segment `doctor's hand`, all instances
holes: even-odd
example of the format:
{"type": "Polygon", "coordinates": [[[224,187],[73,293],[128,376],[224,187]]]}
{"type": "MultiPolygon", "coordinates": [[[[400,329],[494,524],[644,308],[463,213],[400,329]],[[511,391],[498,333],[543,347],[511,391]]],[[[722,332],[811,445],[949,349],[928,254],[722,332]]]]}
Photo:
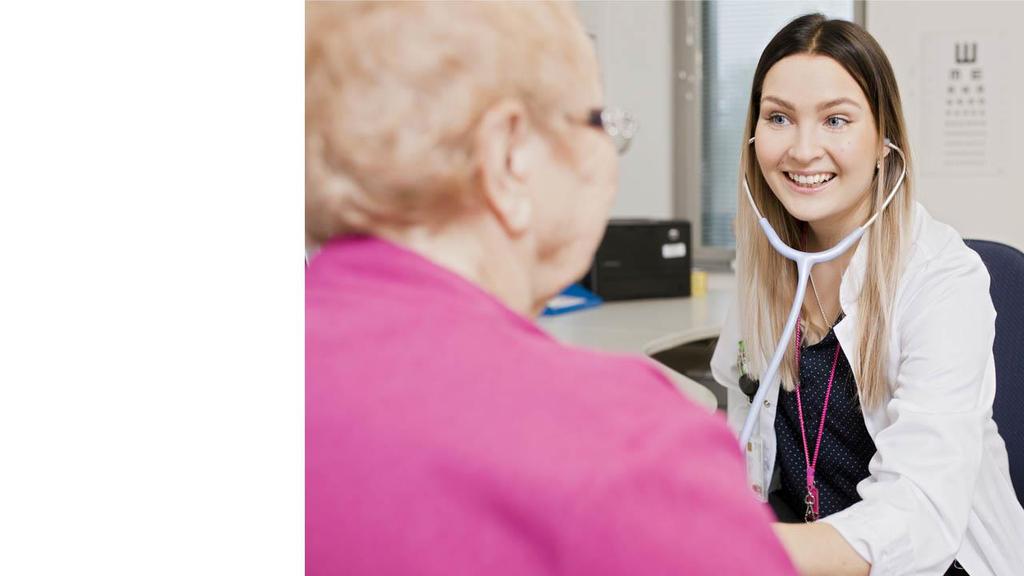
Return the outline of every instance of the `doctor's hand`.
{"type": "Polygon", "coordinates": [[[805,524],[794,524],[774,523],[773,528],[800,574],[804,576],[830,575],[868,576],[871,567],[847,542],[833,526],[822,522],[805,524]]]}

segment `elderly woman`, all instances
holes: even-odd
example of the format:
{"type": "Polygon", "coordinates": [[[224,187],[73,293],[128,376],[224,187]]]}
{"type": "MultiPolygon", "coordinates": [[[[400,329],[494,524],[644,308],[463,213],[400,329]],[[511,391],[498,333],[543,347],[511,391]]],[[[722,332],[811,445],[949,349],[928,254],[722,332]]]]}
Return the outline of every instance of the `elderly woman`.
{"type": "Polygon", "coordinates": [[[306,129],[306,234],[321,246],[306,274],[307,569],[309,574],[789,574],[792,567],[769,528],[770,514],[749,495],[735,441],[721,420],[686,401],[648,361],[569,348],[552,340],[531,321],[549,298],[585,271],[600,238],[615,190],[618,148],[626,148],[621,116],[604,109],[592,46],[569,5],[548,3],[429,3],[316,4],[307,6],[306,129]]]}

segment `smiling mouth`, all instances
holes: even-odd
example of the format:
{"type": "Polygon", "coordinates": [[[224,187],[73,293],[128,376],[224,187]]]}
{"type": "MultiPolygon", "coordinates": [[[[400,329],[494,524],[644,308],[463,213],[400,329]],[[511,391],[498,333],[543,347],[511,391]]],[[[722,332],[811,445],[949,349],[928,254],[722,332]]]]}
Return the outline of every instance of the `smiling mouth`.
{"type": "Polygon", "coordinates": [[[783,172],[791,183],[800,188],[811,190],[818,188],[832,180],[836,175],[835,173],[825,172],[807,175],[796,174],[789,172],[783,172]]]}

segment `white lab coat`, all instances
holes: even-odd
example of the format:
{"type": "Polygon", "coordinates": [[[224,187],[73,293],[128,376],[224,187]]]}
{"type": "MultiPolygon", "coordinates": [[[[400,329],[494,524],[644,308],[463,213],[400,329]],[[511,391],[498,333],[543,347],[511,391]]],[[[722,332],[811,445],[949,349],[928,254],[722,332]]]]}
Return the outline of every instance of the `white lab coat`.
{"type": "MultiPolygon", "coordinates": [[[[1024,576],[1024,511],[1016,499],[1009,475],[1005,445],[991,416],[996,383],[992,350],[995,314],[989,294],[989,276],[983,263],[952,228],[932,219],[922,206],[914,206],[912,242],[896,294],[889,345],[889,377],[891,398],[878,409],[863,410],[866,426],[878,450],[869,463],[870,476],[856,486],[862,501],[821,520],[832,525],[871,566],[871,575],[941,575],[956,558],[971,575],[1024,576]]],[[[738,388],[737,348],[740,337],[736,305],[728,317],[712,360],[714,378],[728,389],[728,423],[738,433],[749,411],[750,401],[738,388]]],[[[841,280],[840,301],[846,316],[834,329],[855,375],[858,367],[858,300],[866,264],[867,237],[863,238],[841,280]]],[[[768,392],[754,434],[764,445],[759,463],[748,453],[748,470],[770,482],[776,457],[774,422],[780,385],[775,381],[768,392]]]]}

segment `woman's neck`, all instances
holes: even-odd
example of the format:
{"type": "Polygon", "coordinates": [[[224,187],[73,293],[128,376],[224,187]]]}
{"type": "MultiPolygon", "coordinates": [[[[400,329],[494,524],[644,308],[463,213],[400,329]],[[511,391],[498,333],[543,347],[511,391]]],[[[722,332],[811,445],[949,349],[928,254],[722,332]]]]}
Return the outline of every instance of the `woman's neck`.
{"type": "Polygon", "coordinates": [[[870,215],[870,196],[865,194],[860,202],[847,210],[824,219],[808,222],[806,250],[814,252],[826,250],[837,244],[857,228],[865,223],[870,215]]]}
{"type": "MultiPolygon", "coordinates": [[[[859,240],[833,260],[815,265],[811,272],[814,284],[808,287],[803,310],[807,329],[808,343],[816,342],[825,336],[832,325],[842,312],[840,294],[842,278],[857,249],[859,240]]],[[[805,250],[812,252],[824,251],[834,246],[864,222],[868,217],[869,206],[865,205],[832,218],[808,223],[805,250]]]]}
{"type": "Polygon", "coordinates": [[[529,268],[514,246],[493,230],[494,226],[480,220],[467,219],[439,228],[413,226],[390,230],[378,229],[375,233],[420,255],[477,285],[497,298],[514,311],[529,317],[535,316],[540,311],[533,293],[532,280],[529,268]]]}

